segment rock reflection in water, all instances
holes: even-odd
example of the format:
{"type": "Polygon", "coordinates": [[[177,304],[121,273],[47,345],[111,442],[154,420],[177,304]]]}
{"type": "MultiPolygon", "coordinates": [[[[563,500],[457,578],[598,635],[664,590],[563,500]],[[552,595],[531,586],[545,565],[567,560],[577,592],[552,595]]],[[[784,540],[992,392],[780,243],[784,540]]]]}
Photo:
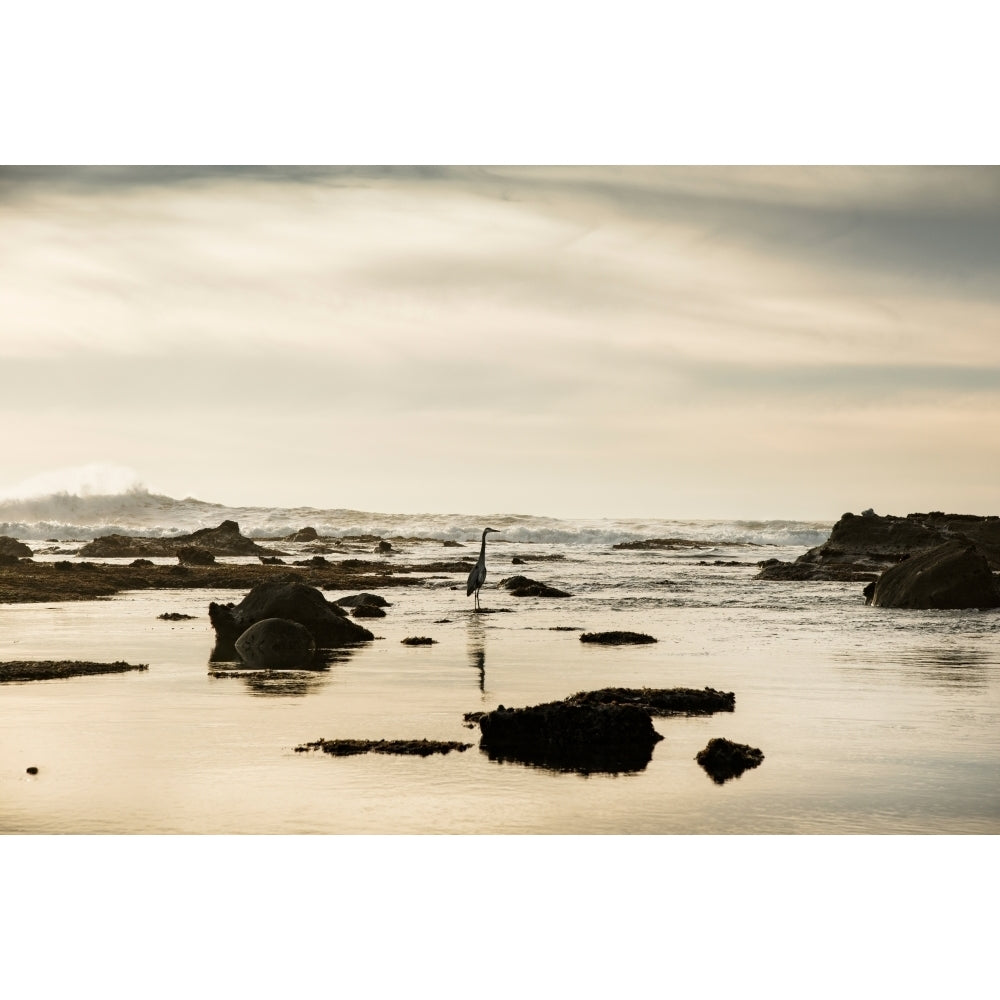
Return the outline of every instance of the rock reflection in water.
{"type": "Polygon", "coordinates": [[[496,747],[485,746],[480,742],[480,750],[488,755],[489,760],[499,763],[513,763],[563,773],[574,773],[586,776],[593,774],[620,774],[637,773],[643,771],[652,759],[654,745],[640,746],[625,745],[619,746],[563,746],[547,744],[496,747]]]}
{"type": "Polygon", "coordinates": [[[317,651],[310,666],[291,669],[270,669],[250,668],[238,661],[209,661],[209,676],[215,679],[239,679],[244,681],[251,695],[273,697],[300,697],[317,691],[324,686],[329,677],[330,666],[345,661],[352,655],[350,649],[323,649],[317,651]]]}

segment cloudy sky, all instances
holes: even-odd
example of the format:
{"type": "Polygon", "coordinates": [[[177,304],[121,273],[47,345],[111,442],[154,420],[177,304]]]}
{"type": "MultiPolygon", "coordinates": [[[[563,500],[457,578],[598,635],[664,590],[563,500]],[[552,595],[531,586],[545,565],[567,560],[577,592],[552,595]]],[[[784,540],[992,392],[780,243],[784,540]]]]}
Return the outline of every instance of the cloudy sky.
{"type": "Polygon", "coordinates": [[[845,510],[1000,512],[1000,170],[993,168],[612,168],[8,168],[0,170],[0,417],[5,427],[0,496],[103,478],[112,487],[138,480],[156,492],[228,503],[347,507],[390,512],[531,513],[568,516],[835,518],[845,510]]]}

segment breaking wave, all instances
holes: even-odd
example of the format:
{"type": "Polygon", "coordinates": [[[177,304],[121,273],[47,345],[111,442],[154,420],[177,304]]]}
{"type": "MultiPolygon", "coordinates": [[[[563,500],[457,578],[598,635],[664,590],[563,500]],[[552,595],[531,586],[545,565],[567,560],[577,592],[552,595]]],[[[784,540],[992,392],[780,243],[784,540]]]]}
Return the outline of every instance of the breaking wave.
{"type": "Polygon", "coordinates": [[[537,515],[395,514],[340,509],[253,507],[232,507],[191,498],[177,499],[136,486],[116,493],[81,495],[64,491],[30,498],[0,500],[0,534],[26,539],[86,540],[111,533],[168,537],[218,525],[223,520],[236,520],[245,535],[257,538],[281,538],[309,525],[325,537],[369,535],[463,541],[476,540],[485,525],[497,528],[511,541],[572,545],[598,545],[658,538],[675,538],[721,545],[815,546],[827,539],[833,522],[772,520],[560,519],[537,515]]]}

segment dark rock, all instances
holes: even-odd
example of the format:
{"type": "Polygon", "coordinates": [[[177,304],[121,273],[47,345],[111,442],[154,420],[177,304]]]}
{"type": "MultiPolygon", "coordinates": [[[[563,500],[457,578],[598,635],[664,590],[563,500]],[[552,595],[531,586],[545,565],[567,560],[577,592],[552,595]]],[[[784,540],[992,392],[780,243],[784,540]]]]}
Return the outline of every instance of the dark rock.
{"type": "Polygon", "coordinates": [[[252,625],[267,618],[283,618],[297,622],[309,631],[318,647],[333,647],[374,639],[372,633],[350,620],[344,611],[326,600],[321,592],[315,588],[296,582],[275,582],[256,585],[238,605],[210,603],[209,616],[216,632],[217,644],[213,659],[231,659],[226,654],[236,639],[252,625]]]}
{"type": "Polygon", "coordinates": [[[401,640],[402,644],[411,645],[411,646],[435,644],[437,641],[429,637],[419,637],[416,636],[412,637],[408,637],[401,640]]]}
{"type": "Polygon", "coordinates": [[[931,609],[1000,608],[1000,592],[986,558],[973,543],[957,539],[917,554],[886,570],[870,588],[865,588],[866,603],[887,608],[931,609]]]}
{"type": "Polygon", "coordinates": [[[609,631],[597,633],[585,633],[580,636],[580,642],[607,644],[614,645],[654,643],[658,641],[653,637],[646,634],[627,631],[609,631]]]}
{"type": "Polygon", "coordinates": [[[386,612],[380,607],[373,605],[363,604],[359,604],[352,610],[352,616],[356,618],[381,618],[386,617],[386,612]]]}
{"type": "Polygon", "coordinates": [[[170,613],[164,613],[157,616],[159,620],[174,621],[193,620],[195,616],[185,614],[176,612],[172,612],[170,613]]]}
{"type": "Polygon", "coordinates": [[[264,556],[262,555],[258,557],[261,563],[265,565],[285,565],[284,560],[276,556],[264,556]]]}
{"type": "Polygon", "coordinates": [[[515,576],[503,579],[496,585],[500,588],[507,589],[512,595],[518,597],[532,596],[551,597],[568,597],[573,596],[566,592],[523,576],[515,576]]]}
{"type": "Polygon", "coordinates": [[[464,547],[460,542],[453,540],[444,540],[442,544],[445,547],[464,547]]]}
{"type": "Polygon", "coordinates": [[[332,602],[341,607],[355,607],[361,605],[373,606],[382,608],[391,606],[389,602],[382,596],[375,594],[363,592],[358,594],[344,596],[332,602]]]}
{"type": "Polygon", "coordinates": [[[39,769],[35,766],[30,766],[26,769],[26,773],[30,775],[37,775],[39,769]]]}
{"type": "Polygon", "coordinates": [[[525,565],[525,559],[515,556],[511,560],[512,565],[525,565]]]}
{"type": "Polygon", "coordinates": [[[284,541],[295,542],[310,542],[315,541],[320,537],[314,527],[305,527],[283,539],[284,541]]]}
{"type": "Polygon", "coordinates": [[[203,548],[196,546],[183,546],[177,549],[177,557],[181,565],[206,566],[215,564],[215,557],[213,553],[203,548]]]}
{"type": "Polygon", "coordinates": [[[317,647],[310,631],[296,621],[280,618],[269,618],[256,622],[237,638],[234,645],[238,654],[248,666],[256,668],[289,669],[309,664],[317,647]]]}
{"type": "Polygon", "coordinates": [[[561,771],[571,771],[583,774],[633,772],[642,770],[651,759],[653,747],[662,737],[654,730],[649,712],[635,705],[611,704],[583,705],[567,700],[518,709],[506,709],[502,706],[478,719],[481,732],[480,746],[492,760],[516,762],[561,771]]]}
{"type": "Polygon", "coordinates": [[[380,540],[374,550],[376,553],[383,554],[389,553],[393,551],[392,545],[386,540],[380,540]]]}
{"type": "Polygon", "coordinates": [[[759,766],[765,758],[759,749],[743,744],[735,743],[723,738],[715,738],[710,740],[706,747],[697,754],[695,759],[705,770],[716,784],[722,784],[732,778],[739,777],[744,771],[759,766]]]}
{"type": "Polygon", "coordinates": [[[446,754],[454,750],[462,752],[470,748],[472,744],[451,741],[413,740],[364,740],[356,739],[320,740],[295,747],[295,752],[307,752],[313,750],[319,750],[335,756],[350,756],[369,753],[428,756],[432,754],[446,754]]]}
{"type": "Polygon", "coordinates": [[[17,565],[20,561],[19,557],[12,554],[0,553],[0,567],[5,567],[17,565]]]}
{"type": "Polygon", "coordinates": [[[9,536],[0,536],[0,555],[9,556],[13,556],[17,558],[27,557],[29,558],[33,556],[33,552],[29,546],[9,536]]]}
{"type": "Polygon", "coordinates": [[[140,558],[133,560],[130,564],[130,566],[135,567],[151,567],[155,565],[151,560],[144,558],[140,558]]]}
{"type": "Polygon", "coordinates": [[[827,541],[805,553],[791,564],[769,559],[758,564],[757,580],[832,580],[873,581],[885,570],[908,557],[957,538],[973,542],[994,570],[1000,569],[1000,518],[993,516],[946,514],[941,512],[913,513],[903,517],[889,515],[881,516],[868,509],[860,517],[846,512],[834,526],[827,541]]]}

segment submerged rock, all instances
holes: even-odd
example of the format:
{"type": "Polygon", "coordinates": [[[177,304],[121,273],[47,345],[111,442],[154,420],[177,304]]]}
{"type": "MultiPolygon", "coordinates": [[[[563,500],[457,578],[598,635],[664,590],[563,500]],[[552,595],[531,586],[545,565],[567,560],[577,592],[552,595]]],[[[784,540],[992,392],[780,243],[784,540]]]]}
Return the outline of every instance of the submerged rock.
{"type": "Polygon", "coordinates": [[[402,639],[400,643],[412,646],[435,644],[437,642],[433,638],[422,636],[414,636],[402,639]]]}
{"type": "Polygon", "coordinates": [[[295,752],[305,752],[317,750],[336,756],[350,756],[368,753],[428,756],[432,754],[446,754],[454,750],[462,753],[473,745],[453,741],[413,740],[370,740],[352,739],[326,740],[322,739],[295,747],[295,752]]]}
{"type": "Polygon", "coordinates": [[[496,585],[500,588],[508,590],[512,595],[517,597],[534,596],[563,598],[572,596],[572,594],[520,575],[507,578],[503,579],[496,585]]]}
{"type": "Polygon", "coordinates": [[[304,626],[295,621],[281,618],[269,618],[256,622],[237,638],[234,645],[238,654],[247,665],[256,668],[288,669],[303,666],[310,662],[317,647],[312,635],[304,626]]]}
{"type": "Polygon", "coordinates": [[[865,589],[866,603],[880,607],[918,609],[984,609],[1000,607],[1000,590],[985,556],[969,541],[954,540],[913,556],[887,570],[865,589]]]}
{"type": "Polygon", "coordinates": [[[597,633],[585,633],[580,636],[580,641],[586,643],[594,643],[616,645],[653,643],[658,642],[655,638],[646,634],[627,631],[610,631],[597,633]]]}
{"type": "Polygon", "coordinates": [[[386,612],[380,607],[374,605],[360,604],[355,607],[351,613],[354,618],[381,618],[386,617],[386,612]]]}
{"type": "Polygon", "coordinates": [[[740,776],[744,771],[759,766],[765,758],[762,751],[744,744],[735,743],[723,738],[714,738],[697,754],[695,759],[705,770],[716,784],[722,784],[729,780],[740,776]]]}
{"type": "Polygon", "coordinates": [[[484,714],[478,720],[481,732],[480,748],[488,753],[491,760],[521,763],[555,770],[582,773],[615,773],[640,771],[650,762],[654,745],[663,738],[654,730],[650,714],[641,707],[627,704],[581,704],[568,700],[517,709],[500,708],[484,714]]]}
{"type": "Polygon", "coordinates": [[[148,670],[148,664],[132,664],[122,661],[107,663],[87,661],[8,661],[0,663],[0,683],[7,682],[58,679],[78,676],[148,670]]]}
{"type": "Polygon", "coordinates": [[[372,633],[350,620],[342,609],[327,601],[318,589],[299,583],[283,583],[276,582],[256,585],[239,604],[209,604],[209,616],[216,633],[217,647],[212,659],[231,659],[226,654],[239,636],[252,625],[267,618],[282,618],[297,622],[308,630],[318,647],[333,647],[374,639],[372,633]]]}
{"type": "Polygon", "coordinates": [[[187,614],[176,612],[171,612],[167,613],[163,613],[157,616],[158,620],[173,621],[179,621],[192,620],[196,617],[187,614]]]}

